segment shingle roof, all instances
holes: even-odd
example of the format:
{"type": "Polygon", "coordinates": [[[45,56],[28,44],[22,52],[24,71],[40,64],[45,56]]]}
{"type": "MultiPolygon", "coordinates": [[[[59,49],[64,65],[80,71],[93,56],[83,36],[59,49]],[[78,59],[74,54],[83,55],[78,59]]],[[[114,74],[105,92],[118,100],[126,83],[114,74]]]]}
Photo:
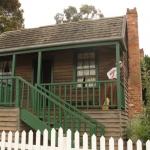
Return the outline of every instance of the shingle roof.
{"type": "Polygon", "coordinates": [[[105,39],[109,39],[122,38],[124,33],[123,30],[124,32],[125,16],[120,16],[122,17],[105,18],[97,20],[80,21],[78,22],[61,24],[59,25],[48,26],[37,28],[18,30],[14,31],[6,32],[0,35],[0,52],[8,51],[9,49],[25,47],[31,46],[51,44],[56,43],[71,42],[94,39],[98,39],[100,40],[105,39]]]}

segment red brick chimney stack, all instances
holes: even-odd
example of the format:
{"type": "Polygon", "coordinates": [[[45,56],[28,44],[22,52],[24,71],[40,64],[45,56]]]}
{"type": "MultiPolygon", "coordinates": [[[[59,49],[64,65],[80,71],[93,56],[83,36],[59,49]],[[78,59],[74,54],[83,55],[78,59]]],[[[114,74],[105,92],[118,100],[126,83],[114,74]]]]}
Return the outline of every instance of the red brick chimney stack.
{"type": "Polygon", "coordinates": [[[127,29],[128,41],[128,45],[129,69],[128,89],[128,93],[129,111],[129,117],[131,118],[142,111],[142,88],[141,77],[140,60],[140,53],[139,44],[138,27],[138,17],[136,8],[132,9],[127,9],[127,15],[126,13],[127,21],[127,29]]]}

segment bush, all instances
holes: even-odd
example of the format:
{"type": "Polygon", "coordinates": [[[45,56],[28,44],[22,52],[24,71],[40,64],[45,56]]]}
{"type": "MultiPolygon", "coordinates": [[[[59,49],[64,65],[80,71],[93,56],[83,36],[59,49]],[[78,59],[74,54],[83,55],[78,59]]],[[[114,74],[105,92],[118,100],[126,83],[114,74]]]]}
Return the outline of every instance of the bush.
{"type": "Polygon", "coordinates": [[[129,138],[134,142],[135,142],[139,139],[143,141],[144,142],[146,142],[149,138],[150,140],[150,121],[148,117],[147,117],[145,113],[143,115],[139,116],[135,119],[132,119],[129,124],[127,130],[127,134],[128,138],[129,138]]]}

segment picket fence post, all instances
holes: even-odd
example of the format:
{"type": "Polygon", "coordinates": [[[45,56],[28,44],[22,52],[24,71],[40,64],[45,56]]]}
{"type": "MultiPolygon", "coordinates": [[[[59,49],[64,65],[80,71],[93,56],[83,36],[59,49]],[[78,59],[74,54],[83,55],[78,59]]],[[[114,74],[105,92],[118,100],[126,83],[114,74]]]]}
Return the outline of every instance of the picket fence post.
{"type": "Polygon", "coordinates": [[[100,141],[100,150],[105,150],[105,137],[103,136],[101,136],[100,141]]]}
{"type": "Polygon", "coordinates": [[[12,138],[12,133],[13,132],[9,131],[8,136],[8,150],[9,150],[13,149],[11,148],[12,138]]]}
{"type": "Polygon", "coordinates": [[[76,131],[75,134],[75,149],[79,149],[80,147],[80,141],[79,143],[80,139],[80,136],[78,131],[76,131]]]}
{"type": "Polygon", "coordinates": [[[48,145],[48,130],[46,128],[43,132],[43,148],[46,149],[47,149],[48,145]]]}
{"type": "Polygon", "coordinates": [[[121,137],[118,141],[118,150],[123,150],[123,141],[121,137]]]}
{"type": "Polygon", "coordinates": [[[40,145],[41,141],[41,134],[40,130],[37,130],[36,133],[36,146],[37,150],[40,149],[41,143],[40,145]]]}
{"type": "Polygon", "coordinates": [[[114,150],[114,139],[111,137],[109,140],[109,150],[114,150]]]}
{"type": "MultiPolygon", "coordinates": [[[[24,131],[22,131],[21,136],[21,149],[24,150],[25,150],[26,146],[25,147],[26,143],[26,132],[24,131]]],[[[11,150],[11,149],[10,148],[10,150],[11,150]]]]}
{"type": "Polygon", "coordinates": [[[2,137],[0,138],[2,138],[1,142],[2,140],[1,149],[1,150],[5,150],[5,142],[6,138],[5,140],[6,134],[4,130],[2,133],[2,137]]]}
{"type": "Polygon", "coordinates": [[[28,135],[28,139],[29,149],[32,149],[33,141],[33,132],[34,131],[30,130],[28,135]]]}
{"type": "Polygon", "coordinates": [[[67,146],[67,150],[70,150],[71,148],[71,130],[69,128],[67,131],[67,143],[66,141],[67,146]]]}
{"type": "Polygon", "coordinates": [[[88,137],[87,133],[84,133],[83,136],[83,150],[88,150],[88,137]]]}
{"type": "Polygon", "coordinates": [[[61,128],[59,128],[58,133],[58,147],[62,149],[59,150],[63,149],[61,150],[65,150],[65,147],[63,139],[63,129],[61,128]]]}
{"type": "Polygon", "coordinates": [[[139,140],[137,140],[137,150],[142,150],[142,142],[139,140]]]}
{"type": "Polygon", "coordinates": [[[92,135],[92,142],[91,140],[92,144],[92,150],[97,150],[97,146],[96,137],[95,135],[92,135]]]}
{"type": "Polygon", "coordinates": [[[54,148],[55,148],[56,143],[55,138],[56,140],[56,132],[54,128],[51,130],[51,147],[54,148]]]}
{"type": "Polygon", "coordinates": [[[133,150],[133,144],[130,138],[127,142],[127,150],[133,150]]]}
{"type": "Polygon", "coordinates": [[[150,150],[150,141],[149,139],[146,143],[146,150],[150,150]]]}

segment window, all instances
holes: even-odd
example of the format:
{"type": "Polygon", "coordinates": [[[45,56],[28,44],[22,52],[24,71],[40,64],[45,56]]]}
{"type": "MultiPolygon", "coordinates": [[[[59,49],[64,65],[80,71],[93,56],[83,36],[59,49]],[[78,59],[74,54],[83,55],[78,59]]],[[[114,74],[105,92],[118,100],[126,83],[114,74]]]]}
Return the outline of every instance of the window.
{"type": "Polygon", "coordinates": [[[83,53],[78,53],[77,58],[77,72],[76,76],[77,78],[77,82],[79,82],[78,87],[85,87],[83,86],[88,87],[86,86],[90,87],[95,86],[96,76],[96,72],[95,57],[95,52],[85,52],[83,53]],[[80,83],[82,82],[90,82],[88,83],[80,83]]]}
{"type": "Polygon", "coordinates": [[[0,76],[6,76],[11,75],[11,61],[1,61],[0,64],[0,76]]]}

